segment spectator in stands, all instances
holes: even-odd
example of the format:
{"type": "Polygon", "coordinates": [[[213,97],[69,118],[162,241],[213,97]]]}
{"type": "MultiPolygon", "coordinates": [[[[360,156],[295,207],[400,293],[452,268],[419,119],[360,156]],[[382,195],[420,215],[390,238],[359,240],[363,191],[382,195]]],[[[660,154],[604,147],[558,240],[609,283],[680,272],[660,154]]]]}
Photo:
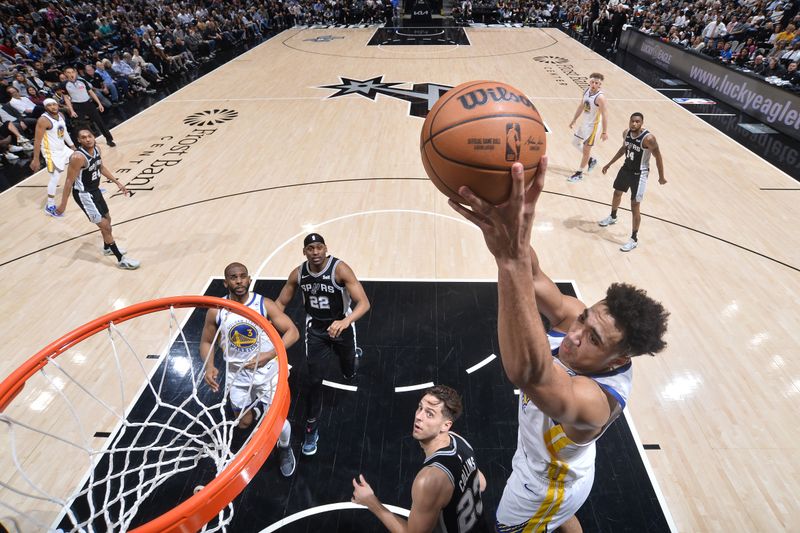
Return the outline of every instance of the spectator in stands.
{"type": "Polygon", "coordinates": [[[766,70],[767,64],[763,55],[757,54],[753,60],[753,61],[749,66],[750,70],[751,70],[756,74],[763,76],[764,71],[766,70]]]}
{"type": "Polygon", "coordinates": [[[30,118],[37,119],[44,111],[43,105],[38,106],[25,95],[20,94],[17,88],[13,86],[9,86],[5,89],[10,98],[9,104],[26,118],[30,118]]]}
{"type": "Polygon", "coordinates": [[[798,71],[798,62],[791,62],[788,66],[786,71],[783,76],[783,79],[790,82],[793,87],[800,87],[800,71],[798,71]]]}
{"type": "Polygon", "coordinates": [[[733,58],[733,53],[732,49],[731,42],[725,42],[724,45],[722,41],[720,41],[720,44],[723,45],[723,49],[720,51],[719,58],[722,62],[726,63],[730,63],[733,58]]]}
{"type": "Polygon", "coordinates": [[[762,74],[765,78],[774,77],[782,78],[785,73],[785,70],[780,64],[777,57],[770,57],[768,60],[768,65],[764,70],[762,74]]]}
{"type": "Polygon", "coordinates": [[[727,32],[725,24],[720,20],[719,21],[714,17],[705,27],[702,33],[703,38],[707,45],[710,40],[715,40],[719,38],[724,38],[727,32]]]}
{"type": "Polygon", "coordinates": [[[98,98],[105,107],[108,107],[119,102],[119,94],[116,87],[112,81],[109,85],[95,69],[93,65],[87,64],[85,67],[85,74],[84,78],[91,84],[98,98]]]}

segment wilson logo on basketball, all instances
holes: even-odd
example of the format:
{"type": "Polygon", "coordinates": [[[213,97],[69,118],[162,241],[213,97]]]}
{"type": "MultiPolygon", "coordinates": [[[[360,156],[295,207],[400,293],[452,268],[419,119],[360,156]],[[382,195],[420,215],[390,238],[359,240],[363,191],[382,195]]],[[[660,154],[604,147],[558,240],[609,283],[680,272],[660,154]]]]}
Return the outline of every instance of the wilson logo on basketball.
{"type": "Polygon", "coordinates": [[[190,115],[183,120],[185,124],[193,126],[208,126],[223,123],[232,120],[238,116],[238,112],[230,109],[214,109],[200,112],[190,115]]]}
{"type": "Polygon", "coordinates": [[[527,107],[535,110],[535,108],[527,97],[513,93],[502,87],[498,87],[486,89],[479,88],[457,98],[465,110],[470,110],[476,107],[485,105],[490,99],[494,102],[514,102],[521,103],[527,107]]]}

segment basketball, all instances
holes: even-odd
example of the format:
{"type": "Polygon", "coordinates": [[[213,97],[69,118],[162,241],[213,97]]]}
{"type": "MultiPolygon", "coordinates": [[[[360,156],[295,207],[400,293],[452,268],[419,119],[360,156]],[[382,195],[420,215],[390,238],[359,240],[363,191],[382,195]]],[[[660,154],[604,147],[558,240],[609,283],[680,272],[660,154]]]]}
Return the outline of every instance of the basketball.
{"type": "Polygon", "coordinates": [[[511,188],[510,169],[517,160],[524,165],[526,185],[530,183],[546,150],[545,127],[538,111],[522,91],[504,83],[492,81],[472,81],[460,85],[446,92],[435,104],[427,116],[422,128],[420,147],[423,164],[428,176],[439,190],[455,201],[464,203],[458,192],[459,187],[466,185],[479,196],[496,205],[508,200],[511,188]]]}

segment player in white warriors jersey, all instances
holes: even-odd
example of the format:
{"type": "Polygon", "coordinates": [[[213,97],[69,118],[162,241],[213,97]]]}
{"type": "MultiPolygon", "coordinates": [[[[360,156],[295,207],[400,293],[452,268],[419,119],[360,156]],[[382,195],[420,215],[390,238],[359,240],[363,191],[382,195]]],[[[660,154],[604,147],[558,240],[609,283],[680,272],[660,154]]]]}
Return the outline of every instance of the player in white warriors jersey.
{"type": "Polygon", "coordinates": [[[45,211],[52,216],[55,208],[55,194],[61,173],[66,169],[75,147],[68,133],[64,116],[59,111],[59,105],[55,99],[48,98],[43,101],[45,112],[37,119],[34,143],[34,151],[30,167],[35,173],[41,168],[40,155],[44,156],[47,170],[50,176],[47,188],[47,202],[45,211]]]}
{"type": "MultiPolygon", "coordinates": [[[[218,381],[219,370],[215,367],[213,343],[219,329],[219,343],[226,366],[225,385],[233,411],[240,418],[238,428],[243,429],[249,428],[260,414],[270,407],[278,380],[278,369],[277,354],[266,333],[253,322],[228,310],[209,309],[206,315],[200,346],[200,352],[205,364],[205,381],[214,392],[218,392],[220,388],[218,381]]],[[[284,344],[287,349],[299,339],[299,332],[289,317],[271,300],[249,290],[251,280],[247,268],[240,263],[232,263],[225,268],[224,284],[228,292],[227,298],[249,307],[268,319],[280,333],[284,344]]],[[[290,445],[291,429],[290,423],[286,419],[278,441],[280,468],[285,477],[291,476],[295,469],[296,462],[290,445]]]]}
{"type": "Polygon", "coordinates": [[[662,305],[631,285],[614,283],[608,288],[605,298],[590,307],[573,297],[563,295],[550,278],[541,271],[536,253],[530,246],[534,210],[543,186],[547,160],[543,158],[531,187],[525,191],[523,166],[519,163],[512,166],[512,191],[509,201],[500,206],[494,206],[476,196],[465,186],[458,191],[472,209],[450,202],[452,207],[479,227],[498,266],[498,337],[504,370],[512,383],[520,389],[518,447],[513,460],[513,469],[498,507],[496,530],[502,533],[529,531],[582,531],[574,514],[588,497],[594,478],[595,441],[620,414],[626,405],[631,383],[633,357],[644,354],[655,354],[664,349],[668,314],[662,305]],[[549,339],[539,313],[545,314],[552,326],[549,339]]]}
{"type": "Polygon", "coordinates": [[[598,162],[591,155],[591,151],[599,134],[602,141],[606,141],[608,137],[607,130],[608,130],[606,98],[601,88],[605,76],[599,73],[591,73],[589,80],[589,88],[585,90],[581,100],[570,124],[570,128],[574,127],[580,117],[581,122],[573,136],[573,144],[582,154],[579,169],[567,180],[574,183],[582,180],[584,171],[590,172],[598,162]]]}

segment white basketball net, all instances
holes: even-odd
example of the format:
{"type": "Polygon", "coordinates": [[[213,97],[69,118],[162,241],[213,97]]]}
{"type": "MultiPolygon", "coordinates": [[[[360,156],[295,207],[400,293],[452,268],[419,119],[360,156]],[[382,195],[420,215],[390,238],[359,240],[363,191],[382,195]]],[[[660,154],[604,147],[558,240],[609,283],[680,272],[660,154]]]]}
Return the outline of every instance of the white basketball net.
{"type": "MultiPolygon", "coordinates": [[[[108,380],[115,374],[116,402],[107,391],[113,389],[111,383],[80,377],[66,352],[48,362],[37,374],[38,397],[20,400],[32,381],[0,417],[0,437],[7,441],[0,476],[0,521],[10,531],[51,531],[65,522],[67,531],[127,531],[139,512],[154,503],[147,499],[171,478],[182,475],[196,485],[203,485],[217,476],[236,457],[230,446],[236,432],[243,441],[244,433],[235,429],[244,413],[235,418],[226,404],[229,390],[220,371],[220,392],[213,395],[204,383],[204,366],[196,348],[193,353],[173,309],[169,308],[168,349],[155,368],[147,369],[144,360],[119,328],[112,323],[106,330],[111,349],[104,355],[113,357],[114,372],[106,372],[101,379],[108,380]],[[75,480],[65,495],[54,492],[54,475],[66,463],[87,465],[89,472],[83,481],[75,480]],[[96,420],[109,416],[118,427],[107,439],[95,438],[96,420]],[[143,414],[133,407],[139,398],[147,396],[154,400],[150,409],[143,414]],[[31,442],[38,442],[33,450],[57,449],[32,460],[31,442]],[[44,395],[49,401],[47,408],[37,413],[35,403],[44,395]],[[183,383],[175,387],[175,376],[183,378],[183,383]],[[139,371],[145,383],[130,373],[139,371]],[[135,392],[131,383],[137,383],[135,392]]],[[[233,518],[233,505],[229,504],[201,531],[224,531],[233,518]]],[[[158,494],[159,505],[164,508],[163,494],[158,494]]],[[[165,511],[181,502],[168,502],[165,511]]]]}

